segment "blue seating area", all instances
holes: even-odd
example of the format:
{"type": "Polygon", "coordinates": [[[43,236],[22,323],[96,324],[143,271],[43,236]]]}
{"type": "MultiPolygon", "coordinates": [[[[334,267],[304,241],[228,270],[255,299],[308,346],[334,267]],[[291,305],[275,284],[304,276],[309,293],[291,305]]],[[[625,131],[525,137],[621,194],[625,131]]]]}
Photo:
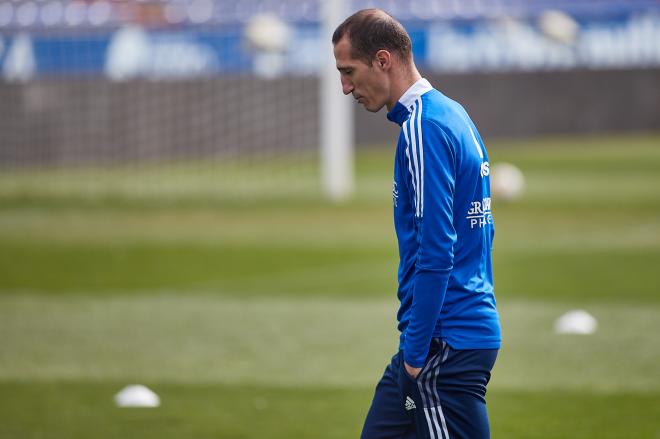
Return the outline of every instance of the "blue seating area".
{"type": "MultiPolygon", "coordinates": [[[[329,44],[321,35],[321,0],[173,0],[115,1],[22,0],[0,2],[0,79],[25,80],[41,76],[76,74],[115,77],[173,78],[250,73],[274,77],[282,75],[317,75],[323,64],[322,54],[329,44]],[[251,48],[245,32],[249,19],[264,12],[280,17],[290,32],[290,40],[276,67],[251,48]]],[[[652,67],[660,67],[660,0],[408,0],[354,0],[349,3],[352,10],[371,7],[382,7],[404,22],[413,40],[414,55],[420,66],[436,72],[483,72],[652,67]],[[569,22],[569,32],[544,28],[541,20],[547,11],[562,11],[569,22]]]]}
{"type": "MultiPolygon", "coordinates": [[[[321,0],[213,0],[127,1],[107,0],[85,1],[49,0],[17,0],[0,2],[0,32],[21,29],[88,27],[115,27],[130,23],[139,23],[150,26],[211,25],[242,25],[253,15],[261,13],[272,13],[293,24],[317,24],[320,20],[321,0]]],[[[660,11],[660,1],[654,0],[427,0],[397,1],[393,0],[354,0],[348,4],[351,10],[372,7],[383,8],[404,21],[470,20],[487,18],[508,17],[523,19],[534,18],[544,11],[551,9],[564,11],[577,19],[612,18],[653,10],[660,11]]]]}

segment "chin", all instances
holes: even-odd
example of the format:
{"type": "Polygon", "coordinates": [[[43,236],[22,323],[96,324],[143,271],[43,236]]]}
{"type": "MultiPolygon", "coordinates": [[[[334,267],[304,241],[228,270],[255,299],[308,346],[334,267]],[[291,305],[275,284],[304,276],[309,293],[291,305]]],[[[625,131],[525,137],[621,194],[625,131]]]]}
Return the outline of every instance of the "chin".
{"type": "Polygon", "coordinates": [[[385,105],[373,106],[366,106],[365,104],[365,109],[370,112],[375,113],[379,112],[383,107],[385,105]]]}

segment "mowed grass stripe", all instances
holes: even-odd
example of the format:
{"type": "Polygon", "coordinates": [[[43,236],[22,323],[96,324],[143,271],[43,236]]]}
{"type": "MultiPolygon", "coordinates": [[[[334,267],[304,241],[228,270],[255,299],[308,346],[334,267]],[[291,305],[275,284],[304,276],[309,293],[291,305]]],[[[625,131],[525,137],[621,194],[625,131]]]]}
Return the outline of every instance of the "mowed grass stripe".
{"type": "MultiPolygon", "coordinates": [[[[372,394],[372,389],[343,389],[196,384],[148,383],[162,398],[162,406],[156,409],[123,409],[113,406],[112,395],[124,386],[124,382],[92,382],[78,381],[26,383],[0,381],[0,437],[30,439],[47,437],[54,439],[120,438],[161,439],[199,438],[340,439],[358,437],[372,394]]],[[[487,395],[492,437],[514,439],[571,437],[577,439],[656,438],[660,433],[657,421],[660,404],[660,393],[642,393],[593,394],[588,392],[546,391],[523,392],[494,389],[487,395]]]]}
{"type": "MultiPolygon", "coordinates": [[[[390,300],[311,299],[298,298],[235,299],[177,293],[172,294],[98,297],[74,295],[55,297],[21,294],[0,295],[0,380],[103,380],[137,382],[248,384],[269,386],[351,388],[372,386],[398,345],[395,324],[396,303],[390,300]]],[[[511,390],[582,390],[599,393],[660,391],[660,345],[657,335],[660,331],[660,307],[616,304],[590,304],[585,308],[599,320],[599,331],[591,336],[555,335],[552,324],[560,314],[580,304],[518,301],[500,301],[504,335],[504,342],[492,381],[492,388],[511,390]]]]}
{"type": "MultiPolygon", "coordinates": [[[[331,205],[303,208],[270,207],[236,208],[197,208],[156,210],[146,208],[140,211],[108,209],[102,210],[73,209],[69,210],[24,208],[0,209],[0,241],[6,245],[47,243],[52,244],[87,245],[184,244],[193,245],[298,246],[316,246],[322,248],[394,248],[396,244],[392,221],[391,205],[380,205],[365,207],[340,207],[331,205]]],[[[660,199],[656,204],[622,208],[615,203],[605,206],[574,206],[570,208],[553,204],[533,205],[532,199],[513,203],[494,203],[498,248],[518,248],[523,241],[532,244],[540,251],[559,246],[564,248],[623,247],[660,246],[660,199]]]]}
{"type": "Polygon", "coordinates": [[[500,251],[496,248],[494,252],[494,267],[496,296],[502,299],[516,298],[523,299],[534,299],[557,302],[591,302],[595,304],[602,302],[640,303],[644,302],[656,304],[660,301],[657,284],[652,281],[660,264],[660,248],[622,249],[583,249],[573,248],[544,253],[536,252],[532,249],[513,252],[500,251]]]}
{"type": "Polygon", "coordinates": [[[29,244],[5,242],[0,255],[0,290],[25,289],[46,292],[79,292],[85,294],[103,294],[107,291],[130,293],[134,291],[161,289],[185,289],[189,291],[212,291],[218,294],[271,296],[282,295],[346,295],[371,296],[395,291],[396,259],[395,249],[361,248],[348,249],[298,245],[275,246],[217,245],[185,245],[143,244],[129,245],[29,244]]]}
{"type": "MultiPolygon", "coordinates": [[[[198,245],[145,243],[128,245],[27,243],[4,241],[0,253],[0,291],[29,290],[50,293],[77,292],[81,294],[105,295],[109,292],[128,294],[143,291],[171,290],[213,292],[220,295],[271,297],[275,296],[330,297],[394,297],[396,290],[397,255],[394,245],[383,247],[327,247],[311,245],[267,245],[261,246],[218,244],[198,245]]],[[[660,299],[654,279],[656,267],[660,266],[660,247],[652,246],[609,248],[605,245],[582,248],[576,245],[561,247],[554,245],[545,250],[530,237],[527,243],[521,238],[513,240],[520,248],[509,248],[496,242],[494,250],[496,293],[500,298],[537,298],[550,301],[575,300],[643,302],[658,303],[660,299]]],[[[546,239],[553,239],[551,229],[546,239]]]]}
{"type": "Polygon", "coordinates": [[[274,206],[230,207],[214,208],[210,207],[155,209],[145,208],[136,210],[107,208],[99,210],[81,208],[75,209],[41,208],[0,208],[0,239],[27,242],[116,244],[146,243],[199,244],[286,245],[312,245],[324,247],[394,246],[394,236],[391,207],[387,205],[365,206],[328,206],[274,206]]]}

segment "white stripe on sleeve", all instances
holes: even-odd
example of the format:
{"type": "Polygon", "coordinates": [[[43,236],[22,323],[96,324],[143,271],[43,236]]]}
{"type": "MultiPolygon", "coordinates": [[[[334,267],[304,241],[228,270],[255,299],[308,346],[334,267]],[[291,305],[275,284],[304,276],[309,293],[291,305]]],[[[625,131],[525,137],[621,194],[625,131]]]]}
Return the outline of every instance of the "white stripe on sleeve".
{"type": "Polygon", "coordinates": [[[416,124],[416,119],[419,115],[419,100],[415,102],[415,103],[409,125],[410,131],[410,136],[412,149],[413,163],[416,181],[417,181],[415,198],[416,202],[416,216],[421,217],[421,200],[420,193],[421,191],[419,161],[418,156],[418,146],[416,124]]]}
{"type": "Polygon", "coordinates": [[[405,140],[407,145],[405,151],[408,162],[408,169],[411,176],[411,180],[414,194],[418,193],[417,192],[417,183],[415,178],[415,174],[412,167],[412,163],[410,155],[410,142],[408,133],[408,129],[410,118],[408,121],[404,122],[403,127],[402,126],[405,140]]]}
{"type": "Polygon", "coordinates": [[[470,125],[468,123],[468,127],[472,137],[473,141],[475,145],[480,158],[483,159],[484,157],[481,146],[480,145],[476,138],[476,137],[470,125]]]}
{"type": "Polygon", "coordinates": [[[419,217],[423,217],[424,211],[424,151],[423,142],[421,121],[422,117],[422,100],[421,95],[418,99],[418,110],[417,121],[418,139],[418,143],[419,155],[421,184],[419,186],[419,193],[420,205],[418,215],[419,217]]]}

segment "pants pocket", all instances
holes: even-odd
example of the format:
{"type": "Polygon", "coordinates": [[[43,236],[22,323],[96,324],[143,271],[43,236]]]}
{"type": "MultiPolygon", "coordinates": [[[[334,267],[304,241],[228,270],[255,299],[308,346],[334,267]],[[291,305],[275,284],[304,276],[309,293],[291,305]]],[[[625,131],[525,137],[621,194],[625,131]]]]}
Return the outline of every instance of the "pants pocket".
{"type": "MultiPolygon", "coordinates": [[[[398,373],[398,382],[401,393],[405,402],[409,396],[411,398],[415,401],[417,401],[418,390],[417,389],[417,380],[408,374],[408,373],[405,369],[403,355],[402,351],[399,356],[398,373]]],[[[407,407],[411,407],[409,403],[407,407]]]]}

